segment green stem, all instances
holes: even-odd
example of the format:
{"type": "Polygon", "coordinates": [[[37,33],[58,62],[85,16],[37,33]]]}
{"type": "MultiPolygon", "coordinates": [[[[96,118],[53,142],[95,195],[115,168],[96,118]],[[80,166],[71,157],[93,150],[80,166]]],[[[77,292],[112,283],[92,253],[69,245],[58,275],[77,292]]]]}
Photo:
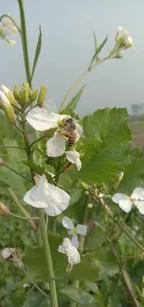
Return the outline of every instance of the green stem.
{"type": "Polygon", "coordinates": [[[129,293],[131,297],[132,303],[133,301],[133,306],[138,307],[140,307],[139,303],[136,297],[135,296],[134,291],[129,278],[127,273],[125,269],[123,264],[121,262],[113,245],[113,242],[109,239],[107,239],[109,243],[110,249],[111,247],[112,252],[115,257],[120,269],[122,276],[124,282],[129,293]]]}
{"type": "Polygon", "coordinates": [[[44,211],[43,209],[39,209],[40,223],[42,238],[43,242],[43,246],[45,253],[47,266],[48,280],[50,285],[51,297],[51,307],[58,307],[57,294],[55,280],[53,279],[54,275],[52,260],[51,255],[49,243],[47,233],[47,229],[44,217],[44,211]]]}
{"type": "Polygon", "coordinates": [[[35,289],[36,287],[38,291],[44,296],[48,299],[50,299],[50,297],[40,288],[30,276],[24,268],[22,268],[25,274],[33,285],[34,285],[35,289]]]}
{"type": "Polygon", "coordinates": [[[29,61],[28,46],[27,40],[26,25],[25,19],[24,8],[23,0],[18,0],[19,7],[20,11],[21,29],[21,39],[22,43],[23,53],[25,68],[27,80],[28,84],[29,82],[30,87],[32,87],[31,80],[30,65],[29,61]]]}
{"type": "Polygon", "coordinates": [[[42,136],[34,141],[34,142],[30,144],[30,148],[31,147],[36,144],[36,143],[40,141],[46,137],[46,135],[42,136]]]}
{"type": "Polygon", "coordinates": [[[104,209],[106,211],[108,215],[119,228],[131,239],[131,242],[132,240],[134,244],[144,253],[144,247],[135,239],[123,225],[115,218],[111,212],[109,207],[108,206],[102,198],[98,199],[94,197],[95,200],[100,202],[104,209]]]}
{"type": "Polygon", "coordinates": [[[33,180],[29,179],[18,172],[12,168],[5,162],[3,165],[4,166],[13,172],[26,180],[30,182],[33,182],[31,181],[33,180]]]}
{"type": "Polygon", "coordinates": [[[5,149],[9,148],[10,149],[21,149],[25,150],[25,147],[13,146],[9,146],[5,145],[7,146],[0,145],[0,149],[5,149]]]}
{"type": "Polygon", "coordinates": [[[20,28],[13,17],[8,14],[4,14],[0,16],[0,21],[1,23],[2,19],[6,17],[7,18],[12,22],[17,29],[19,33],[21,33],[21,29],[20,28]]]}
{"type": "Polygon", "coordinates": [[[106,60],[109,59],[109,56],[106,57],[92,65],[90,71],[89,69],[87,70],[77,79],[69,90],[62,103],[59,111],[60,112],[64,109],[69,98],[76,87],[87,74],[97,66],[106,60]]]}
{"type": "Polygon", "coordinates": [[[26,220],[39,220],[39,217],[24,217],[17,215],[16,215],[12,213],[10,215],[16,218],[26,220]]]}
{"type": "Polygon", "coordinates": [[[38,225],[37,224],[31,217],[27,211],[21,204],[17,196],[13,190],[9,187],[7,189],[9,193],[11,196],[11,197],[15,203],[19,208],[23,215],[28,219],[28,223],[32,226],[35,231],[39,230],[38,229],[38,225]]]}

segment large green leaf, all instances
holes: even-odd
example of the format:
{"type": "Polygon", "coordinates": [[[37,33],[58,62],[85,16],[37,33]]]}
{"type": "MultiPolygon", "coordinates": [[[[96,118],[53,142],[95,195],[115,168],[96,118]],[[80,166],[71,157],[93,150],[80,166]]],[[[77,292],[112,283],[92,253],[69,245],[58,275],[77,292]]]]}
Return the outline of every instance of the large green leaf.
{"type": "Polygon", "coordinates": [[[77,289],[71,286],[65,286],[67,287],[60,288],[59,291],[61,293],[67,297],[71,300],[77,303],[82,305],[83,306],[94,306],[92,307],[96,306],[93,304],[95,304],[95,300],[92,295],[91,295],[85,291],[81,290],[82,289],[77,289]]]}
{"type": "Polygon", "coordinates": [[[80,99],[86,85],[83,85],[79,91],[76,95],[69,103],[66,108],[66,110],[70,110],[74,111],[75,110],[80,99]]]}
{"type": "Polygon", "coordinates": [[[131,132],[128,126],[127,121],[128,117],[127,112],[125,108],[120,109],[114,108],[115,109],[104,108],[106,109],[99,110],[95,112],[91,115],[84,117],[83,122],[84,133],[85,139],[81,140],[80,148],[86,153],[82,158],[83,168],[80,172],[79,175],[82,180],[86,182],[91,183],[94,181],[98,182],[98,183],[110,180],[114,180],[118,176],[119,172],[123,170],[130,162],[130,157],[129,157],[131,141],[131,132]]]}
{"type": "Polygon", "coordinates": [[[104,242],[105,238],[105,233],[102,227],[99,226],[101,225],[94,224],[90,231],[86,237],[85,242],[85,250],[93,250],[99,246],[104,242]]]}

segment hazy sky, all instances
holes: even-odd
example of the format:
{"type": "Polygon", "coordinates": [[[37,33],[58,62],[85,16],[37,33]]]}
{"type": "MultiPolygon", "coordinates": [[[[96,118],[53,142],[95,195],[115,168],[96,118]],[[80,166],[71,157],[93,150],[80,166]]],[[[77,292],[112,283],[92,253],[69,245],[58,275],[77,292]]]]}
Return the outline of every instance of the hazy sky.
{"type": "MultiPolygon", "coordinates": [[[[135,48],[128,49],[125,53],[125,60],[110,60],[99,66],[85,78],[81,84],[88,84],[80,101],[78,109],[79,113],[83,114],[106,106],[129,107],[133,103],[140,103],[144,102],[144,38],[143,34],[144,24],[144,0],[138,0],[69,0],[25,0],[25,10],[27,23],[29,47],[30,56],[32,61],[37,40],[39,25],[42,25],[43,37],[43,45],[41,54],[33,82],[33,87],[38,87],[44,83],[48,88],[48,98],[53,99],[59,106],[68,90],[79,75],[86,70],[91,59],[94,50],[92,30],[95,29],[97,39],[100,43],[108,33],[109,39],[103,54],[107,54],[108,50],[112,48],[116,31],[119,25],[125,27],[133,38],[135,43],[135,48]]],[[[17,44],[12,49],[5,41],[0,41],[0,83],[12,89],[15,83],[21,85],[25,80],[22,51],[19,37],[16,37],[17,44]]],[[[0,14],[8,12],[19,22],[19,8],[16,0],[0,0],[0,14]]]]}

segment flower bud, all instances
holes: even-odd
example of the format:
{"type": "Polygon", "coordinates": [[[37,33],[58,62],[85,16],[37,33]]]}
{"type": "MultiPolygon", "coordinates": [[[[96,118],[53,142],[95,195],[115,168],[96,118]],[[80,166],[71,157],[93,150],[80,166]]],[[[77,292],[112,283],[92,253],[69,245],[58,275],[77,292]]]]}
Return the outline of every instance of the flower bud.
{"type": "Polygon", "coordinates": [[[132,37],[128,36],[124,46],[125,46],[126,49],[130,48],[133,44],[133,40],[132,37]]]}
{"type": "Polygon", "coordinates": [[[124,172],[121,172],[118,177],[116,181],[112,187],[113,190],[116,190],[120,184],[123,178],[124,174],[124,172]]]}
{"type": "Polygon", "coordinates": [[[15,99],[14,95],[13,94],[6,86],[2,85],[1,84],[1,89],[4,94],[5,94],[9,101],[12,105],[17,107],[18,105],[16,100],[15,99]]]}
{"type": "Polygon", "coordinates": [[[16,123],[16,119],[13,108],[5,94],[0,90],[0,108],[5,112],[5,116],[6,115],[9,122],[11,124],[15,125],[16,123]]]}
{"type": "Polygon", "coordinates": [[[89,185],[81,181],[81,184],[84,189],[87,190],[89,189],[89,185]]]}
{"type": "Polygon", "coordinates": [[[89,209],[93,208],[93,204],[91,203],[89,203],[88,206],[89,209]]]}
{"type": "Polygon", "coordinates": [[[34,90],[36,91],[32,92],[32,96],[31,94],[30,97],[31,102],[35,101],[37,97],[38,93],[38,90],[34,90]]]}
{"type": "Polygon", "coordinates": [[[122,50],[119,50],[116,54],[115,58],[117,58],[121,59],[122,58],[124,54],[122,50]]]}
{"type": "Polygon", "coordinates": [[[21,98],[19,102],[21,106],[25,106],[26,105],[30,102],[29,96],[29,92],[24,86],[21,91],[21,98]]]}
{"type": "Polygon", "coordinates": [[[23,88],[27,89],[27,91],[29,92],[29,96],[30,98],[33,93],[29,85],[29,83],[23,83],[23,88]]]}
{"type": "Polygon", "coordinates": [[[43,84],[40,89],[40,93],[39,94],[37,104],[38,102],[39,107],[43,107],[46,97],[47,89],[43,84]]]}
{"type": "Polygon", "coordinates": [[[10,215],[11,213],[8,207],[6,206],[1,202],[0,203],[0,211],[1,211],[6,215],[10,215]]]}
{"type": "Polygon", "coordinates": [[[19,90],[18,85],[15,85],[13,93],[14,93],[14,95],[15,99],[19,101],[21,97],[19,90]]]}

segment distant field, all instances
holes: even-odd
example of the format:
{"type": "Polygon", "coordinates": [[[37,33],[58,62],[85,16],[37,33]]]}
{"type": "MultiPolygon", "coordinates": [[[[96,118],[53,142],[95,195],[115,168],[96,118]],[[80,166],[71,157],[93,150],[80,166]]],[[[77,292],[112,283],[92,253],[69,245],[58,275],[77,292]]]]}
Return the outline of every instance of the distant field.
{"type": "Polygon", "coordinates": [[[144,146],[144,115],[140,115],[142,116],[134,116],[130,118],[129,124],[132,130],[133,140],[134,143],[136,147],[144,146]]]}

